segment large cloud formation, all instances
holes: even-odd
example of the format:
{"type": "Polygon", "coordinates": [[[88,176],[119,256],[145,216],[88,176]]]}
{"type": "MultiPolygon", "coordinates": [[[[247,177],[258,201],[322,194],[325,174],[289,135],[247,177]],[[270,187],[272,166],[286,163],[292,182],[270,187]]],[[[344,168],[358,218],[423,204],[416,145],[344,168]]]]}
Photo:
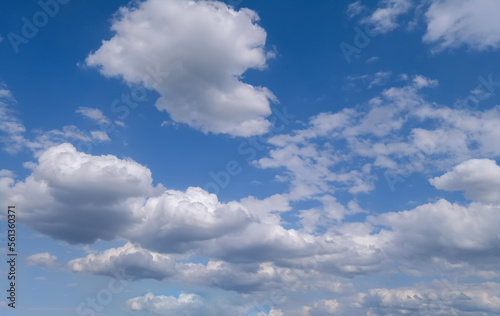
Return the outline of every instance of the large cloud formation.
{"type": "Polygon", "coordinates": [[[120,9],[111,29],[117,34],[108,41],[103,41],[102,46],[87,57],[86,63],[91,66],[97,66],[104,76],[120,76],[129,84],[142,84],[160,93],[161,97],[156,103],[157,109],[167,111],[174,121],[185,123],[204,132],[220,133],[238,136],[248,136],[266,133],[271,123],[264,118],[271,114],[270,101],[276,100],[273,94],[265,87],[252,86],[241,81],[241,77],[249,68],[263,69],[270,54],[265,51],[266,31],[257,24],[259,17],[254,11],[247,9],[236,10],[223,3],[214,1],[145,1],[132,8],[126,7],[120,9]]]}
{"type": "Polygon", "coordinates": [[[42,153],[32,174],[23,181],[15,182],[13,178],[5,177],[0,180],[0,188],[4,196],[2,204],[9,202],[15,205],[21,205],[25,211],[20,213],[21,220],[27,225],[52,237],[72,243],[91,243],[99,239],[110,240],[133,222],[132,207],[145,196],[154,192],[152,184],[151,172],[145,167],[133,161],[120,159],[112,155],[104,156],[93,156],[77,151],[73,145],[66,143],[50,148],[42,153]]]}

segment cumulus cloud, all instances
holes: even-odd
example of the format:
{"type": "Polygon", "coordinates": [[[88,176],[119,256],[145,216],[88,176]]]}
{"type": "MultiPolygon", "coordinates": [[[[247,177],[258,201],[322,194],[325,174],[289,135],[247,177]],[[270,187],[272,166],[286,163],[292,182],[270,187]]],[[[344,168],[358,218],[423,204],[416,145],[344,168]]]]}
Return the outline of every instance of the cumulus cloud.
{"type": "Polygon", "coordinates": [[[123,160],[111,155],[105,156],[92,156],[77,151],[71,144],[66,143],[58,146],[52,147],[41,154],[32,174],[23,181],[16,182],[10,177],[1,178],[0,183],[3,196],[2,205],[9,203],[16,205],[23,205],[24,211],[21,215],[25,224],[52,237],[74,243],[88,243],[100,239],[109,240],[115,237],[118,231],[131,224],[133,216],[131,209],[136,201],[153,192],[151,173],[148,169],[130,160],[123,160]]]}
{"type": "Polygon", "coordinates": [[[453,170],[441,176],[430,179],[429,182],[438,189],[449,191],[464,191],[467,198],[486,203],[500,204],[500,168],[494,160],[486,159],[472,159],[463,162],[453,168],[453,170]]]}
{"type": "Polygon", "coordinates": [[[442,258],[452,263],[469,263],[476,266],[477,270],[484,269],[494,270],[499,261],[496,255],[500,249],[498,242],[498,222],[500,218],[497,206],[489,205],[475,202],[464,206],[441,199],[436,202],[422,205],[410,211],[392,212],[381,214],[375,217],[369,217],[368,222],[384,228],[380,234],[386,237],[384,251],[389,258],[405,258],[400,262],[414,271],[425,271],[425,265],[434,265],[432,258],[442,258]]]}
{"type": "Polygon", "coordinates": [[[439,51],[449,48],[456,48],[464,45],[471,49],[480,51],[488,49],[495,49],[500,47],[500,3],[495,0],[481,0],[461,1],[447,0],[445,1],[433,1],[429,8],[425,14],[427,21],[427,29],[423,39],[424,42],[435,45],[434,50],[439,51]]]}
{"type": "Polygon", "coordinates": [[[56,265],[57,257],[54,255],[52,255],[47,252],[43,253],[40,253],[32,255],[26,258],[27,261],[29,265],[45,267],[50,267],[56,265]]]}
{"type": "Polygon", "coordinates": [[[90,254],[86,257],[72,260],[68,263],[69,268],[74,272],[81,273],[88,273],[115,277],[119,276],[134,279],[139,279],[148,278],[161,280],[175,274],[175,262],[170,256],[148,251],[136,246],[131,243],[128,243],[120,248],[112,248],[98,254],[90,254]]]}
{"type": "MultiPolygon", "coordinates": [[[[400,271],[424,271],[425,266],[433,265],[437,259],[445,266],[476,266],[483,276],[491,276],[497,263],[498,212],[493,205],[475,202],[465,206],[442,200],[420,206],[410,211],[394,212],[368,217],[367,221],[355,223],[341,222],[342,216],[363,211],[354,200],[344,207],[331,196],[322,195],[323,209],[315,209],[320,216],[315,219],[314,212],[303,211],[304,229],[284,228],[279,212],[289,211],[289,195],[277,195],[261,200],[252,197],[226,203],[219,202],[217,197],[199,188],[190,188],[185,191],[166,190],[160,185],[154,189],[150,170],[134,162],[111,156],[93,156],[78,152],[71,144],[64,144],[49,149],[42,153],[33,168],[33,173],[23,180],[17,181],[7,175],[1,178],[2,210],[7,203],[24,206],[23,221],[28,226],[53,237],[73,243],[91,243],[99,239],[124,238],[132,242],[124,246],[73,260],[68,265],[75,272],[108,275],[123,269],[129,278],[171,279],[180,282],[243,292],[264,291],[298,283],[323,290],[336,291],[343,288],[332,277],[352,277],[374,273],[397,266],[400,271]],[[189,258],[178,261],[173,253],[187,254],[194,252],[209,259],[207,264],[190,262],[189,258]],[[315,227],[325,218],[336,224],[323,227],[325,233],[320,233],[315,227]]],[[[349,122],[329,120],[327,125],[315,125],[315,132],[329,134],[331,130],[349,122]]],[[[295,135],[275,139],[276,143],[293,139],[308,139],[315,134],[303,131],[295,135]]]]}
{"type": "Polygon", "coordinates": [[[155,103],[158,110],[166,110],[174,121],[185,123],[204,132],[220,133],[238,136],[249,136],[265,133],[271,124],[264,118],[271,114],[270,102],[277,100],[267,88],[248,84],[241,81],[242,75],[249,69],[264,69],[269,55],[265,50],[266,34],[264,29],[258,25],[259,18],[254,11],[247,9],[236,10],[221,2],[211,1],[148,1],[139,3],[135,8],[127,7],[121,8],[111,27],[116,34],[111,40],[104,41],[101,47],[87,57],[86,64],[97,67],[104,76],[118,76],[131,84],[142,84],[159,92],[162,97],[155,103]]]}
{"type": "Polygon", "coordinates": [[[149,198],[144,206],[136,211],[136,215],[142,219],[138,224],[133,226],[126,234],[128,238],[150,249],[165,252],[182,252],[196,246],[198,242],[208,240],[241,230],[251,222],[256,221],[241,204],[234,202],[226,204],[219,202],[216,195],[211,194],[200,188],[190,187],[186,191],[166,190],[162,195],[149,198]]]}

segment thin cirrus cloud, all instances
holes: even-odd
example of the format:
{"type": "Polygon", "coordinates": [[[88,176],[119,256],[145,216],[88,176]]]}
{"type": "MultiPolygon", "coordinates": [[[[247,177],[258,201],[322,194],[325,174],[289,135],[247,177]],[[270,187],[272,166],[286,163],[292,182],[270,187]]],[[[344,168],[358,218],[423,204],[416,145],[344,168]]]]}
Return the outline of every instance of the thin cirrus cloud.
{"type": "Polygon", "coordinates": [[[98,67],[102,74],[109,77],[120,77],[129,84],[141,84],[160,93],[161,97],[155,102],[159,111],[167,111],[174,121],[184,123],[205,133],[226,134],[237,136],[250,136],[266,133],[271,123],[264,118],[271,114],[270,103],[278,100],[267,88],[248,84],[241,81],[241,76],[249,69],[264,69],[271,54],[265,51],[266,31],[258,25],[259,16],[253,11],[248,9],[236,10],[221,2],[147,1],[138,4],[137,8],[121,8],[111,27],[116,34],[110,40],[104,41],[101,47],[94,52],[90,53],[86,60],[87,65],[98,67]]]}

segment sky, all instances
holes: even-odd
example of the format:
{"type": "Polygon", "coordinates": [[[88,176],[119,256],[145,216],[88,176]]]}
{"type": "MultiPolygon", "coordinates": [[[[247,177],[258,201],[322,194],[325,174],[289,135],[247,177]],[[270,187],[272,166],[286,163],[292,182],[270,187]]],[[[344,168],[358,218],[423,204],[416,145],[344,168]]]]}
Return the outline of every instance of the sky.
{"type": "Polygon", "coordinates": [[[0,263],[1,284],[0,311],[2,315],[108,315],[261,316],[370,315],[500,315],[500,104],[500,2],[496,0],[267,1],[263,0],[194,1],[174,0],[112,1],[42,0],[38,1],[4,1],[0,6],[0,263]],[[8,206],[16,206],[16,308],[9,307],[8,292],[8,206]]]}

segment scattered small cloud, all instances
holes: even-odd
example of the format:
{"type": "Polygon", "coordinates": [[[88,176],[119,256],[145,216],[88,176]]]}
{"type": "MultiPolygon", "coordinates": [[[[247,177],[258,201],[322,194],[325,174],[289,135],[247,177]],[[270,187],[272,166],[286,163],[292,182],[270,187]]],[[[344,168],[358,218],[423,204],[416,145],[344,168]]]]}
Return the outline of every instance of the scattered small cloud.
{"type": "Polygon", "coordinates": [[[368,10],[369,9],[360,2],[362,1],[357,1],[348,5],[347,10],[347,14],[350,19],[354,18],[354,17],[359,15],[364,12],[368,10]]]}
{"type": "Polygon", "coordinates": [[[108,135],[105,131],[99,131],[95,130],[90,132],[93,138],[102,142],[107,142],[111,141],[111,140],[108,135]]]}
{"type": "Polygon", "coordinates": [[[79,107],[75,112],[85,117],[95,121],[99,123],[102,122],[109,122],[110,120],[109,118],[105,116],[101,110],[95,108],[83,107],[79,107]]]}
{"type": "Polygon", "coordinates": [[[44,267],[51,267],[55,265],[56,265],[57,257],[53,255],[51,255],[47,252],[43,253],[40,253],[32,255],[26,258],[28,265],[44,267]]]}
{"type": "Polygon", "coordinates": [[[123,121],[116,120],[114,121],[116,125],[123,127],[123,128],[127,126],[126,125],[123,121]]]}

